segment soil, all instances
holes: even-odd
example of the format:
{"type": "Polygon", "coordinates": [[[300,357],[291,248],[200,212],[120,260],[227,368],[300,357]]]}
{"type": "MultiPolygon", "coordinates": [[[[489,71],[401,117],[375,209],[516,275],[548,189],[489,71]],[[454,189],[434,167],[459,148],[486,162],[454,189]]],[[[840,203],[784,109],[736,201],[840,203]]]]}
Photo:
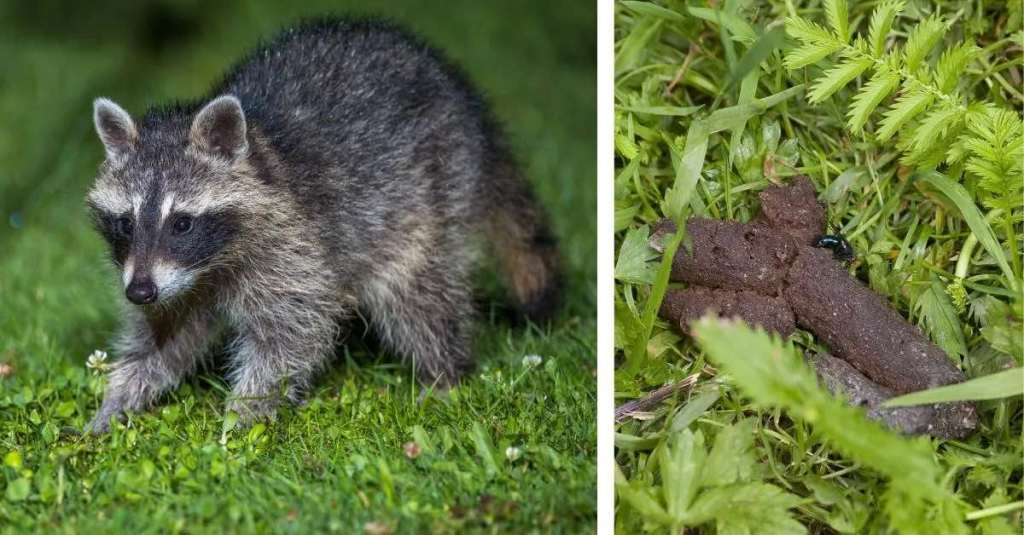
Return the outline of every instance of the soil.
{"type": "MultiPolygon", "coordinates": [[[[886,300],[849,274],[841,263],[835,261],[831,251],[810,246],[825,227],[824,207],[817,201],[812,183],[801,177],[790,186],[770,187],[761,193],[762,213],[749,224],[692,217],[686,224],[687,239],[674,258],[671,275],[673,281],[690,283],[688,289],[671,291],[666,295],[660,314],[687,333],[689,323],[710,311],[725,317],[739,317],[748,323],[787,336],[794,330],[794,323],[822,340],[846,366],[823,360],[828,375],[822,381],[854,400],[877,399],[964,381],[965,377],[941,349],[888,305],[886,300]]],[[[912,411],[877,408],[880,401],[867,402],[870,415],[901,431],[951,438],[965,437],[978,425],[974,405],[967,403],[940,404],[912,411]]],[[[657,250],[666,235],[674,231],[675,225],[665,220],[657,225],[650,241],[657,250]]]]}

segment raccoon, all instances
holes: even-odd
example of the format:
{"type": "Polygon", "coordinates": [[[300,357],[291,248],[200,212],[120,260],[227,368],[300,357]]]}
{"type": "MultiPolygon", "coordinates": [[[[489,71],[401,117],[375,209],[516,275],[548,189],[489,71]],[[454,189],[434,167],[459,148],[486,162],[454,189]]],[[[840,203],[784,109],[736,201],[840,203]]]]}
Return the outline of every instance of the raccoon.
{"type": "Polygon", "coordinates": [[[226,408],[238,413],[243,423],[273,418],[280,402],[302,402],[317,372],[326,366],[347,327],[359,316],[365,317],[386,348],[409,362],[424,388],[449,388],[472,369],[470,330],[473,314],[470,275],[480,257],[477,245],[490,245],[514,304],[532,321],[547,320],[559,305],[563,282],[557,245],[543,211],[517,165],[484,100],[458,68],[417,37],[387,21],[332,19],[305,23],[281,33],[240,61],[205,99],[151,108],[138,122],[113,101],[101,97],[94,102],[94,122],[106,156],[86,200],[95,225],[106,241],[125,290],[124,322],[104,399],[89,428],[98,434],[108,430],[111,418],[147,408],[199,366],[212,343],[227,336],[228,379],[232,389],[226,408]]]}

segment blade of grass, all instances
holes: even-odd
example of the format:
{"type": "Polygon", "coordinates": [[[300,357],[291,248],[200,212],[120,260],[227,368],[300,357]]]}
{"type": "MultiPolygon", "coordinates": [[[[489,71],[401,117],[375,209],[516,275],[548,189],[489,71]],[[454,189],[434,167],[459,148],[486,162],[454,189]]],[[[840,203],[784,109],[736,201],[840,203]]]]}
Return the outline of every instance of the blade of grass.
{"type": "Polygon", "coordinates": [[[956,205],[967,224],[983,246],[995,260],[1006,277],[1011,289],[1018,290],[1017,282],[1005,254],[994,233],[964,187],[938,172],[934,171],[920,173],[919,179],[935,188],[942,193],[956,205]]]}
{"type": "Polygon", "coordinates": [[[894,407],[961,401],[998,399],[1008,397],[1024,395],[1024,368],[1017,367],[992,374],[976,378],[960,383],[907,394],[886,401],[883,406],[894,407]]]}

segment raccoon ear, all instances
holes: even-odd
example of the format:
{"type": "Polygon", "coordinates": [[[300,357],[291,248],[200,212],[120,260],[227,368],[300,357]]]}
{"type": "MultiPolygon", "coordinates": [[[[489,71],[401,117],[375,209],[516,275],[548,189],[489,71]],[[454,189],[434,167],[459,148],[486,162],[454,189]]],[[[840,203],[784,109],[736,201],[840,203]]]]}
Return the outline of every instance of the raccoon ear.
{"type": "Polygon", "coordinates": [[[111,100],[104,98],[97,98],[94,102],[94,125],[99,136],[104,145],[106,153],[108,159],[116,159],[130,151],[137,141],[138,135],[135,125],[130,115],[122,108],[111,100]]]}
{"type": "Polygon", "coordinates": [[[230,94],[215,99],[202,108],[194,119],[190,132],[192,143],[199,149],[218,156],[233,160],[245,155],[248,149],[246,120],[239,100],[230,94]]]}

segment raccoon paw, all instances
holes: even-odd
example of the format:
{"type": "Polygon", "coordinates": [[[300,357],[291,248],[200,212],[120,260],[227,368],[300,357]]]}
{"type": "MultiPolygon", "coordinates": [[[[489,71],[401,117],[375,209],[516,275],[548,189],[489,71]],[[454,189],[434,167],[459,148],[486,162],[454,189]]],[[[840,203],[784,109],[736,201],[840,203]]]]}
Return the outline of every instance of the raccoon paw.
{"type": "Polygon", "coordinates": [[[102,435],[110,432],[110,425],[111,417],[115,418],[119,421],[123,421],[125,417],[123,409],[115,404],[109,404],[105,402],[103,406],[99,409],[91,421],[84,428],[82,433],[88,433],[94,435],[102,435]]]}
{"type": "Polygon", "coordinates": [[[279,400],[275,398],[246,398],[244,399],[235,399],[228,402],[226,407],[226,411],[232,411],[238,414],[238,426],[247,427],[259,421],[271,422],[275,420],[277,408],[279,404],[279,400]]]}

